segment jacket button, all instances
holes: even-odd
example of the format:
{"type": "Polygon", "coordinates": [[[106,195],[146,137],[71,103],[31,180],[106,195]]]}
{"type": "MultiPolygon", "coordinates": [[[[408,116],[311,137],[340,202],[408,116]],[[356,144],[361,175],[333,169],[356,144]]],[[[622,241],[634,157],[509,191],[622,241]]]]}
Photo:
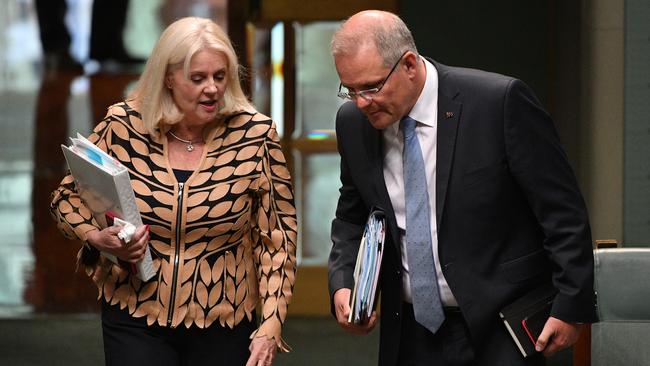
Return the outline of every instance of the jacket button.
{"type": "Polygon", "coordinates": [[[401,270],[397,270],[396,272],[397,276],[401,276],[402,273],[401,270]]]}
{"type": "Polygon", "coordinates": [[[396,312],[395,315],[397,317],[399,317],[400,314],[398,313],[400,312],[396,312]]]}

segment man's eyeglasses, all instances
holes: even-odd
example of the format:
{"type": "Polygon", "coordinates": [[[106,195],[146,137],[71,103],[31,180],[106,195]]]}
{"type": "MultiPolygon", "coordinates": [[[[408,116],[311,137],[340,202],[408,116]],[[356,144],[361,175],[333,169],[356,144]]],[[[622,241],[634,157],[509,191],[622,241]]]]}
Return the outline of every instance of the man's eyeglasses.
{"type": "Polygon", "coordinates": [[[408,51],[408,50],[401,55],[388,74],[384,80],[379,83],[376,87],[356,92],[355,91],[351,91],[347,88],[343,89],[344,88],[342,84],[339,85],[339,89],[337,94],[340,98],[344,99],[355,100],[358,96],[368,101],[372,101],[374,95],[380,92],[390,77],[401,61],[403,57],[408,51]]]}

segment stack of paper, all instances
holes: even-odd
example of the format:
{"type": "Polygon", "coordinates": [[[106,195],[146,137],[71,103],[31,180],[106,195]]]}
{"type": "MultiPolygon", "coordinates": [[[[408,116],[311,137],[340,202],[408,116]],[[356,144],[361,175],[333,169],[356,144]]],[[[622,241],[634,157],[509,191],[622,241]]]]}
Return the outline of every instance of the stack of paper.
{"type": "Polygon", "coordinates": [[[351,310],[348,320],[350,323],[361,324],[367,322],[374,308],[377,287],[382,259],[385,234],[385,214],[380,210],[373,210],[368,218],[363,235],[361,240],[354,273],[355,286],[353,290],[350,304],[351,310]]]}
{"type": "MultiPolygon", "coordinates": [[[[61,145],[65,157],[72,175],[75,179],[77,191],[96,219],[104,227],[109,226],[106,220],[106,214],[109,213],[118,217],[138,228],[143,225],[136,202],[128,171],[124,166],[79,134],[75,138],[71,138],[72,146],[61,145]]],[[[136,268],[138,277],[146,281],[155,275],[150,252],[147,246],[144,258],[138,262],[136,268]]],[[[115,263],[119,263],[118,259],[110,253],[101,253],[115,263]]]]}

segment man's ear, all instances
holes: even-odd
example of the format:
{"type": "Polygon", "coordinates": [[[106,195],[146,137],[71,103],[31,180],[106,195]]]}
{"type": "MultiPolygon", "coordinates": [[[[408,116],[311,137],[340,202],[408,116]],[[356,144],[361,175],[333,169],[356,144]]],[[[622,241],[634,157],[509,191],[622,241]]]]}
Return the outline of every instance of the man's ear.
{"type": "Polygon", "coordinates": [[[416,73],[417,75],[417,70],[418,64],[420,60],[419,56],[413,52],[409,52],[404,56],[404,60],[403,64],[406,69],[408,75],[411,77],[415,76],[416,73]]]}

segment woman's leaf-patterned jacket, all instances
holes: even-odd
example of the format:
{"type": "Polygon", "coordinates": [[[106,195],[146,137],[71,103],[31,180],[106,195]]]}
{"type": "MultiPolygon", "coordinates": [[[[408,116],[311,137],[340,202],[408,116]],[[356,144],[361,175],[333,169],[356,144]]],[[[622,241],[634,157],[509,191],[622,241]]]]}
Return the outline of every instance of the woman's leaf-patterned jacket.
{"type": "MultiPolygon", "coordinates": [[[[288,350],[281,338],[281,328],[285,319],[295,279],[296,261],[297,220],[291,181],[274,123],[265,115],[241,113],[213,126],[208,134],[199,166],[183,185],[179,185],[168,162],[166,137],[155,138],[146,131],[139,113],[125,101],[110,107],[106,116],[96,127],[89,139],[128,168],[137,203],[144,223],[150,225],[150,247],[157,275],[146,283],[102,256],[92,263],[80,263],[99,288],[99,298],[127,309],[133,317],[146,317],[148,323],[171,327],[180,326],[206,328],[215,322],[232,328],[245,317],[250,319],[260,301],[260,325],[251,336],[273,337],[281,350],[288,350]]],[[[100,227],[75,191],[73,177],[68,174],[53,193],[50,209],[60,229],[67,237],[86,242],[86,232],[100,227]]],[[[92,250],[85,245],[80,251],[79,258],[89,257],[82,252],[92,250]]]]}

